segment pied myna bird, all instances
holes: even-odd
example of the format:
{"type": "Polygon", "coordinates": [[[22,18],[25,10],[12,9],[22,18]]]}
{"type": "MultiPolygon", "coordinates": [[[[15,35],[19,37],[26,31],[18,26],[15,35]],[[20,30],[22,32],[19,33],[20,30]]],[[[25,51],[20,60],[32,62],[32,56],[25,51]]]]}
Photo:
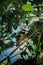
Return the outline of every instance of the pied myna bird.
{"type": "Polygon", "coordinates": [[[16,39],[17,43],[18,46],[22,40],[23,41],[25,38],[26,33],[27,35],[27,30],[23,29],[22,29],[19,34],[18,34],[16,39]]]}

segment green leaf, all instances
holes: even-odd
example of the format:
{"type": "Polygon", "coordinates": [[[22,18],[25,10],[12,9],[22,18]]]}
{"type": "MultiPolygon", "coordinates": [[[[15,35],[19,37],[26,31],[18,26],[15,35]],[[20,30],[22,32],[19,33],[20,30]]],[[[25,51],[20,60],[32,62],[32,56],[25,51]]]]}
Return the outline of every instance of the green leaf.
{"type": "Polygon", "coordinates": [[[0,45],[0,50],[2,50],[2,47],[0,45]]]}
{"type": "Polygon", "coordinates": [[[0,54],[2,50],[2,49],[1,45],[0,48],[0,54]]]}
{"type": "Polygon", "coordinates": [[[2,63],[1,63],[1,65],[6,65],[2,63]]]}
{"type": "Polygon", "coordinates": [[[22,6],[22,10],[27,11],[33,11],[33,8],[31,4],[25,4],[23,5],[22,6]]]}
{"type": "Polygon", "coordinates": [[[6,44],[10,42],[10,40],[4,40],[5,45],[6,44]]]}
{"type": "Polygon", "coordinates": [[[0,29],[2,29],[2,25],[0,25],[0,29]]]}

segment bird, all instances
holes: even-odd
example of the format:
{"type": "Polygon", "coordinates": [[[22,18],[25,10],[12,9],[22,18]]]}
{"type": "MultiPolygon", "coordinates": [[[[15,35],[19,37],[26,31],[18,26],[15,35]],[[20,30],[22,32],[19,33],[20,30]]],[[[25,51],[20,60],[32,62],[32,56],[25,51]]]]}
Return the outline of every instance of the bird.
{"type": "Polygon", "coordinates": [[[22,29],[17,36],[16,41],[17,41],[17,45],[19,45],[21,41],[23,41],[25,38],[26,33],[27,35],[27,30],[23,29],[22,29]]]}

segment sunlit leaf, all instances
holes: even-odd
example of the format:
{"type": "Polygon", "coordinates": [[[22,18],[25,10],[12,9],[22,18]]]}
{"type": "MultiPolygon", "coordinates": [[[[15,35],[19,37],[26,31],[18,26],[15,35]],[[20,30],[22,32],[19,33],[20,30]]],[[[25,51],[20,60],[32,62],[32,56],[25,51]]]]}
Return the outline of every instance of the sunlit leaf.
{"type": "Polygon", "coordinates": [[[1,63],[1,65],[6,65],[2,63],[1,63]]]}
{"type": "Polygon", "coordinates": [[[10,40],[5,40],[4,43],[6,44],[10,42],[10,40]]]}
{"type": "Polygon", "coordinates": [[[33,8],[31,4],[25,4],[23,5],[22,6],[22,10],[27,11],[33,11],[33,8]]]}

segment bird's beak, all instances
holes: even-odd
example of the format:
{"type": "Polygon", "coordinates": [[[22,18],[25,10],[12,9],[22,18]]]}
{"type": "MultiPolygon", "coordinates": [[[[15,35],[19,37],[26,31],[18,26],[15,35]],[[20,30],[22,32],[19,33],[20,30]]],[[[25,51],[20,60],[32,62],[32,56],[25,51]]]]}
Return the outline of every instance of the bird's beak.
{"type": "Polygon", "coordinates": [[[27,31],[24,33],[27,34],[29,32],[27,31]]]}

